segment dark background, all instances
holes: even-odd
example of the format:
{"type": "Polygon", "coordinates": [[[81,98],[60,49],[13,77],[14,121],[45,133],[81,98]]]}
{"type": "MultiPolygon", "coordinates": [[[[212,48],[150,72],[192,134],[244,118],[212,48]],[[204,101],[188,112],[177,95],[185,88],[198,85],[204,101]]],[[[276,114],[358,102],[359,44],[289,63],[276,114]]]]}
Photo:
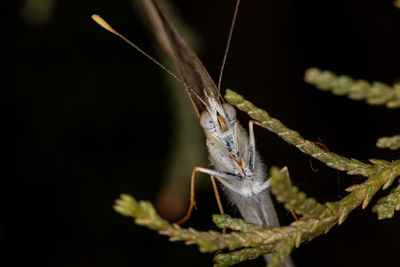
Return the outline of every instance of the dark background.
{"type": "MultiPolygon", "coordinates": [[[[168,103],[168,94],[162,71],[148,60],[91,21],[91,13],[99,13],[149,53],[154,54],[154,41],[148,38],[148,29],[138,20],[130,0],[60,1],[41,0],[55,5],[45,18],[29,17],[29,1],[0,0],[1,38],[0,106],[1,116],[0,245],[0,266],[157,266],[212,266],[212,255],[199,253],[196,247],[168,242],[167,238],[135,225],[132,220],[121,216],[112,210],[113,202],[121,192],[132,193],[136,198],[153,200],[162,183],[173,128],[169,122],[175,110],[168,103]]],[[[243,1],[240,11],[223,82],[223,88],[233,88],[308,139],[322,142],[333,152],[365,161],[370,158],[399,159],[399,153],[377,149],[375,145],[377,138],[400,133],[400,111],[371,106],[317,90],[303,81],[305,68],[316,67],[372,81],[377,80],[391,84],[400,78],[400,10],[395,8],[392,1],[339,0],[335,1],[276,1],[243,1]]],[[[370,210],[372,205],[363,211],[359,209],[352,213],[344,224],[293,251],[293,257],[298,266],[399,266],[398,249],[400,216],[381,221],[370,210]]],[[[337,200],[346,195],[344,188],[365,179],[349,176],[328,168],[266,131],[256,129],[259,150],[268,165],[288,166],[295,184],[321,202],[337,200]]],[[[173,1],[180,17],[199,33],[202,43],[200,57],[213,77],[217,78],[235,1],[181,1],[173,1]]],[[[201,229],[212,229],[211,214],[217,213],[211,191],[207,189],[198,192],[198,208],[188,225],[201,229]]],[[[287,223],[291,221],[290,215],[280,207],[282,220],[287,223]]],[[[262,261],[245,262],[239,266],[263,266],[262,261]]],[[[247,116],[241,113],[240,117],[246,124],[247,116]]]]}

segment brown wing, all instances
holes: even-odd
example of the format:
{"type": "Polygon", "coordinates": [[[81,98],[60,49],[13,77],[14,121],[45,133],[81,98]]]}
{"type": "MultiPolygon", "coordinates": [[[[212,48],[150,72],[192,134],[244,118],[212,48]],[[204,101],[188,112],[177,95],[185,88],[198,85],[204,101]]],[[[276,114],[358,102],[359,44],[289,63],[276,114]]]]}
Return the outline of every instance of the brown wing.
{"type": "Polygon", "coordinates": [[[213,94],[208,93],[208,95],[213,95],[217,97],[219,95],[214,82],[197,56],[182,37],[174,25],[167,16],[163,8],[158,0],[141,0],[154,30],[157,39],[161,46],[172,59],[182,79],[187,86],[186,89],[196,110],[198,117],[206,108],[202,102],[195,94],[196,94],[206,102],[204,94],[204,90],[212,90],[213,94]]]}

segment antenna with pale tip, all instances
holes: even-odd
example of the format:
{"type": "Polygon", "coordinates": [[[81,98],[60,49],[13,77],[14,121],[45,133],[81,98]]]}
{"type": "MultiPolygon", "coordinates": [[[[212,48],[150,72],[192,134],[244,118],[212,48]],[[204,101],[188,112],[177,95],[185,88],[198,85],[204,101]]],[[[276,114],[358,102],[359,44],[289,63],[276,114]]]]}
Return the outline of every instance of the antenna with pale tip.
{"type": "Polygon", "coordinates": [[[121,35],[116,31],[102,18],[98,15],[93,13],[92,18],[94,21],[105,29],[119,36],[121,35]]]}
{"type": "Polygon", "coordinates": [[[122,39],[137,50],[142,54],[148,58],[177,80],[181,83],[186,87],[187,86],[185,82],[183,81],[170,71],[163,65],[155,59],[140,48],[114,29],[102,18],[98,15],[93,13],[92,18],[95,22],[108,31],[114,34],[122,39]]]}
{"type": "Polygon", "coordinates": [[[114,34],[122,39],[137,50],[138,51],[149,59],[154,63],[160,67],[170,75],[182,84],[187,88],[205,105],[207,105],[206,104],[202,98],[195,92],[182,80],[169,70],[163,65],[136,45],[129,40],[124,36],[110,26],[103,18],[96,14],[93,14],[91,17],[95,22],[108,31],[114,34]]]}

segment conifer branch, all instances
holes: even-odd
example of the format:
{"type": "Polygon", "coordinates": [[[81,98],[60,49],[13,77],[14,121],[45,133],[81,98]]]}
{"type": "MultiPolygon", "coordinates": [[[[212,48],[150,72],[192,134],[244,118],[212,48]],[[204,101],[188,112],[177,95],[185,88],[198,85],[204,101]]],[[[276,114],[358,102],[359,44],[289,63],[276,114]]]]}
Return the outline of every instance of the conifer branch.
{"type": "Polygon", "coordinates": [[[268,245],[262,245],[257,247],[251,248],[245,248],[227,253],[222,253],[215,256],[214,261],[215,262],[214,267],[225,267],[234,265],[243,261],[255,259],[265,254],[268,254],[272,252],[272,246],[268,245]]]}
{"type": "MultiPolygon", "coordinates": [[[[223,249],[240,250],[222,254],[216,256],[216,266],[229,266],[244,260],[251,259],[267,253],[274,253],[269,266],[278,266],[284,261],[294,247],[299,247],[303,242],[311,240],[317,236],[328,232],[334,225],[343,223],[351,211],[360,206],[364,209],[378,190],[387,188],[400,174],[400,160],[390,163],[385,163],[384,170],[360,184],[346,189],[351,193],[339,201],[322,204],[308,198],[288,181],[288,174],[275,167],[271,168],[271,192],[275,194],[278,201],[283,202],[287,208],[294,209],[303,217],[287,226],[277,227],[264,227],[245,222],[239,219],[234,219],[227,215],[214,215],[213,220],[220,229],[228,228],[234,231],[225,235],[216,231],[199,231],[191,228],[185,229],[175,224],[171,224],[161,218],[156,212],[150,202],[144,201],[137,202],[133,197],[124,194],[116,201],[115,210],[125,216],[133,217],[136,223],[158,231],[162,234],[169,236],[171,241],[183,241],[187,244],[196,244],[201,252],[212,252],[223,249]],[[293,192],[288,194],[285,192],[293,192]]],[[[398,204],[392,205],[387,206],[396,209],[398,204]]],[[[398,188],[395,193],[398,194],[398,188]]],[[[382,201],[383,204],[388,202],[382,201]]]]}
{"type": "Polygon", "coordinates": [[[391,191],[387,196],[385,196],[378,200],[377,204],[373,207],[372,211],[377,213],[378,215],[378,219],[383,219],[392,218],[394,215],[395,211],[396,211],[400,210],[400,185],[399,185],[391,191]]]}
{"type": "Polygon", "coordinates": [[[376,144],[377,147],[382,148],[388,148],[392,150],[395,150],[400,149],[400,135],[394,135],[396,136],[388,137],[383,137],[379,138],[376,144]]]}
{"type": "Polygon", "coordinates": [[[325,91],[332,91],[333,94],[340,95],[348,95],[349,98],[355,100],[365,100],[368,104],[375,105],[386,105],[387,108],[400,108],[400,83],[395,84],[391,87],[384,83],[376,81],[372,82],[372,84],[364,80],[355,80],[346,75],[337,75],[332,72],[326,70],[324,71],[317,68],[311,68],[306,70],[304,80],[318,88],[325,91]]]}
{"type": "Polygon", "coordinates": [[[114,210],[124,216],[128,217],[132,217],[135,219],[135,223],[139,225],[144,226],[152,230],[156,230],[160,231],[170,227],[169,223],[158,215],[154,207],[151,202],[147,201],[142,201],[138,202],[131,196],[127,194],[121,194],[119,199],[117,199],[114,206],[114,210]]]}
{"type": "Polygon", "coordinates": [[[235,231],[246,232],[252,232],[256,231],[260,229],[265,229],[269,227],[263,226],[258,226],[254,224],[241,220],[242,219],[233,218],[228,215],[213,215],[213,221],[219,229],[230,229],[235,231]]]}

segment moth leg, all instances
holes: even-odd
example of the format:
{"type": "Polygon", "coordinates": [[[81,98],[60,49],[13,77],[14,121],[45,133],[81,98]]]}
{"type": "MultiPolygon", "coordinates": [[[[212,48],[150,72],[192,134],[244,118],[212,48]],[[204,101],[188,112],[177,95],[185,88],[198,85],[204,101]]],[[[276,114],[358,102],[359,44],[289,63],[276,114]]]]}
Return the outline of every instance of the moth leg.
{"type": "MultiPolygon", "coordinates": [[[[184,217],[175,223],[180,224],[181,224],[185,222],[189,219],[194,208],[196,204],[195,199],[195,176],[197,172],[199,172],[207,174],[211,176],[211,179],[213,184],[214,190],[216,190],[215,177],[225,185],[229,187],[233,186],[226,180],[234,179],[238,179],[238,177],[237,176],[205,168],[196,166],[192,171],[190,187],[190,204],[188,209],[184,217]]],[[[222,206],[218,192],[219,191],[215,191],[215,194],[220,211],[223,215],[223,211],[222,206]]]]}
{"type": "MultiPolygon", "coordinates": [[[[216,183],[215,178],[214,176],[210,176],[212,185],[213,187],[214,195],[216,199],[219,210],[221,215],[224,215],[225,213],[222,204],[221,199],[220,197],[218,188],[216,183]]],[[[223,250],[218,250],[215,255],[214,257],[221,253],[222,251],[223,250]]],[[[227,233],[226,232],[226,228],[223,228],[222,231],[223,234],[227,233]]]]}
{"type": "Polygon", "coordinates": [[[219,210],[221,215],[223,215],[225,214],[222,204],[218,189],[215,179],[215,177],[214,176],[210,176],[212,185],[213,187],[214,194],[216,199],[219,210]]]}
{"type": "MultiPolygon", "coordinates": [[[[290,177],[288,168],[286,166],[282,168],[281,171],[281,172],[285,174],[287,179],[290,180],[290,177]]],[[[296,222],[297,221],[299,220],[294,210],[292,209],[290,211],[292,216],[296,222]]]]}
{"type": "Polygon", "coordinates": [[[265,128],[263,124],[257,121],[251,120],[249,122],[249,163],[250,170],[253,171],[255,167],[256,148],[255,145],[254,127],[252,126],[255,124],[264,128],[265,128]]]}

